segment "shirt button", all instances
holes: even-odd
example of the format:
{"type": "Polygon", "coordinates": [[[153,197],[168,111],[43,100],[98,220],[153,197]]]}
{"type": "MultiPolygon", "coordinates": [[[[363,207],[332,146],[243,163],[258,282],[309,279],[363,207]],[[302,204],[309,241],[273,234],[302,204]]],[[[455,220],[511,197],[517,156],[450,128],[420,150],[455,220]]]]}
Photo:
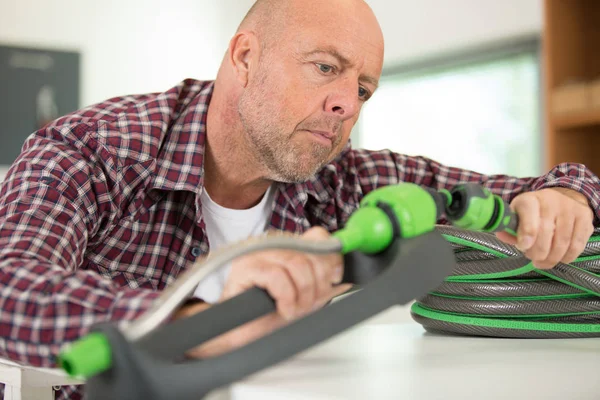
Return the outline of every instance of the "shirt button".
{"type": "Polygon", "coordinates": [[[192,255],[195,257],[197,257],[201,255],[201,249],[198,247],[193,247],[191,251],[192,255]]]}

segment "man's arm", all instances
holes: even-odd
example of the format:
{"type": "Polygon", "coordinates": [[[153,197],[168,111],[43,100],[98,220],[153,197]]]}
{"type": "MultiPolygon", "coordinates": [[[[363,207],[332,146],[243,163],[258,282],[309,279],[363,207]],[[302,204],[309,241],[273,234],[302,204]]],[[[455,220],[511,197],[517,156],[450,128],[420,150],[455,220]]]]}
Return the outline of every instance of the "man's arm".
{"type": "Polygon", "coordinates": [[[379,151],[353,150],[343,158],[357,174],[358,184],[364,194],[378,187],[401,182],[410,182],[436,189],[449,189],[460,183],[473,182],[480,183],[510,203],[518,194],[549,188],[566,188],[577,192],[584,196],[594,213],[594,227],[600,227],[600,179],[582,164],[566,163],[557,165],[546,174],[539,177],[518,178],[504,175],[486,175],[463,169],[446,166],[425,157],[418,157],[402,155],[386,150],[379,151]]]}
{"type": "Polygon", "coordinates": [[[450,189],[458,184],[470,182],[478,183],[486,187],[506,200],[519,216],[519,225],[516,237],[501,232],[497,236],[506,243],[516,245],[535,266],[542,269],[552,268],[560,262],[569,263],[573,261],[580,255],[593,232],[600,232],[600,180],[582,164],[564,163],[556,166],[546,174],[539,177],[519,178],[502,175],[485,175],[471,171],[446,166],[424,157],[413,157],[385,151],[374,152],[363,150],[347,151],[341,160],[347,164],[346,170],[350,172],[346,177],[355,190],[363,195],[377,187],[404,182],[410,182],[436,189],[450,189]]]}
{"type": "Polygon", "coordinates": [[[0,190],[0,356],[25,364],[47,367],[55,366],[55,357],[64,343],[75,340],[87,332],[92,325],[98,322],[132,320],[148,309],[158,293],[146,290],[136,290],[118,287],[94,272],[78,269],[83,260],[88,241],[113,214],[115,205],[109,200],[105,171],[94,161],[95,153],[92,141],[84,142],[68,133],[63,134],[52,127],[29,138],[23,151],[11,168],[0,190]]]}

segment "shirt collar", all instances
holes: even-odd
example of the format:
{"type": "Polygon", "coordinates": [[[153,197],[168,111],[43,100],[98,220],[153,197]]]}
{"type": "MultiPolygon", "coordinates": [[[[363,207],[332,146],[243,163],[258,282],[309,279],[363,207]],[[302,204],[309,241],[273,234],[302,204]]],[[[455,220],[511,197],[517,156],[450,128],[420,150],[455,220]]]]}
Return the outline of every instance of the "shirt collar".
{"type": "MultiPolygon", "coordinates": [[[[175,117],[164,141],[164,146],[158,159],[154,181],[152,187],[156,189],[171,191],[185,190],[196,193],[196,203],[197,215],[201,216],[200,197],[203,189],[204,175],[204,159],[206,147],[206,127],[208,108],[214,87],[214,82],[210,81],[206,82],[188,80],[164,94],[171,102],[175,96],[178,102],[177,109],[182,111],[175,117]]],[[[302,183],[282,183],[278,185],[281,193],[293,208],[304,207],[310,195],[319,203],[328,202],[332,197],[331,186],[328,182],[337,175],[335,160],[325,166],[311,179],[302,183]]],[[[349,142],[343,152],[350,148],[349,142]]]]}
{"type": "Polygon", "coordinates": [[[182,190],[194,192],[199,195],[203,187],[207,113],[214,86],[213,82],[203,82],[191,80],[187,80],[164,95],[170,102],[175,96],[178,103],[174,106],[181,112],[173,118],[158,157],[154,181],[152,187],[156,189],[171,191],[178,191],[182,190]]]}
{"type": "Polygon", "coordinates": [[[314,198],[317,203],[328,203],[334,195],[333,188],[337,186],[335,180],[339,179],[339,173],[338,168],[341,168],[341,160],[347,158],[346,153],[352,149],[350,139],[341,153],[334,160],[327,164],[320,170],[308,181],[301,183],[282,184],[282,192],[286,200],[290,202],[293,208],[304,207],[309,197],[314,198]]]}

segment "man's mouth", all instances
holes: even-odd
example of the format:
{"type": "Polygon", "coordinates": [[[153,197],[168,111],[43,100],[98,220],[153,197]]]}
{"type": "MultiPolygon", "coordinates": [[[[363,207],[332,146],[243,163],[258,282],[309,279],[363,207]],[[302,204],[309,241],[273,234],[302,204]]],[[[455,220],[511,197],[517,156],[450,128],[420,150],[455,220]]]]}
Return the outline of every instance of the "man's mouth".
{"type": "Polygon", "coordinates": [[[332,145],[335,138],[335,134],[332,132],[327,131],[311,130],[307,130],[320,142],[331,146],[332,145]]]}

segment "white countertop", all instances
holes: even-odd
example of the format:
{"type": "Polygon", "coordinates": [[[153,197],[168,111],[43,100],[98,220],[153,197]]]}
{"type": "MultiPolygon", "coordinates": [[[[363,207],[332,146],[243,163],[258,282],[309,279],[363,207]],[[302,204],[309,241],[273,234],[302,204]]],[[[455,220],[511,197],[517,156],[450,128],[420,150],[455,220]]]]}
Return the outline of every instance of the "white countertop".
{"type": "Polygon", "coordinates": [[[410,319],[406,308],[396,307],[289,360],[232,385],[230,389],[231,400],[242,400],[405,399],[417,400],[430,399],[555,399],[567,400],[600,399],[600,339],[548,339],[544,340],[522,339],[499,339],[432,335],[425,332],[421,326],[410,319]]]}

